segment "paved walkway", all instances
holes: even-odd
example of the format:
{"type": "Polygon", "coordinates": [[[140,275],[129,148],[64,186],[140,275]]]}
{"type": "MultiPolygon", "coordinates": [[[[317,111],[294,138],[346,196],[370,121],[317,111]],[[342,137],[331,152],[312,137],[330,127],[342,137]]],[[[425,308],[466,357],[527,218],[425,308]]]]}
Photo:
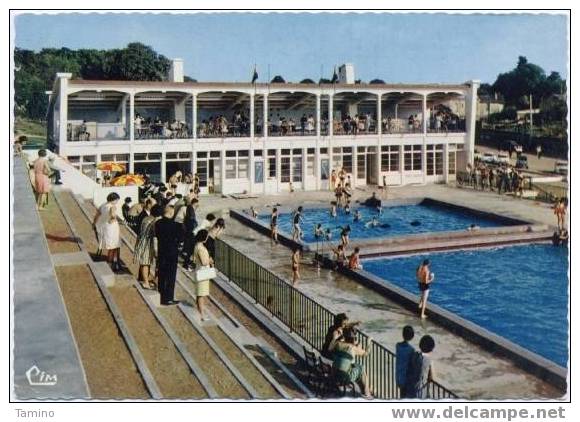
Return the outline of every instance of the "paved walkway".
{"type": "MultiPolygon", "coordinates": [[[[409,324],[416,328],[416,339],[427,332],[436,338],[437,346],[434,355],[436,363],[436,379],[461,396],[477,399],[490,398],[552,398],[560,396],[552,387],[519,369],[511,362],[484,351],[460,337],[428,321],[422,321],[415,315],[379,294],[337,273],[327,270],[317,270],[306,262],[301,272],[303,278],[299,286],[301,290],[335,312],[345,312],[353,319],[364,321],[363,329],[378,341],[393,350],[403,326],[409,324]]],[[[388,195],[392,197],[413,197],[428,196],[505,215],[536,221],[547,224],[553,224],[553,212],[548,205],[486,193],[455,189],[439,185],[393,188],[388,195]]],[[[231,218],[227,224],[225,240],[282,277],[290,280],[290,250],[282,246],[272,247],[268,239],[231,218]]],[[[270,196],[244,200],[217,198],[210,200],[202,200],[201,216],[210,211],[217,211],[225,216],[229,208],[247,208],[251,205],[258,207],[276,204],[318,203],[330,201],[331,193],[301,192],[290,196],[270,196]]],[[[357,199],[365,198],[371,193],[357,190],[357,199]]]]}
{"type": "Polygon", "coordinates": [[[13,256],[13,272],[14,348],[14,391],[16,399],[59,399],[88,397],[89,393],[85,376],[51,260],[26,169],[22,162],[17,159],[14,163],[14,182],[13,227],[14,231],[13,256]],[[38,371],[33,370],[32,382],[49,382],[44,385],[31,385],[26,375],[27,371],[34,366],[38,367],[38,371]],[[41,372],[51,376],[56,375],[56,383],[52,385],[41,372]]]}

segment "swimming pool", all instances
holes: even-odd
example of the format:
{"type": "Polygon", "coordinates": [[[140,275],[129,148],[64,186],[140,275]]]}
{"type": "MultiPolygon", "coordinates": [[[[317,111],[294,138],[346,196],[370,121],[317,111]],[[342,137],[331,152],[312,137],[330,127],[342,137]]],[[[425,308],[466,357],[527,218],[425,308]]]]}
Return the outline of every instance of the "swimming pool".
{"type": "MultiPolygon", "coordinates": [[[[339,209],[337,217],[333,218],[330,215],[330,208],[305,208],[303,214],[303,222],[301,226],[304,233],[303,241],[310,243],[316,242],[314,235],[314,229],[319,222],[325,229],[329,228],[332,232],[332,240],[337,240],[340,236],[341,228],[347,225],[351,227],[350,239],[365,239],[381,237],[389,237],[421,233],[466,230],[472,223],[480,227],[495,227],[518,224],[516,223],[475,214],[466,210],[460,210],[432,203],[421,203],[414,205],[403,205],[383,207],[380,216],[376,209],[364,206],[358,207],[361,214],[361,221],[353,222],[355,207],[350,214],[346,214],[343,209],[339,209]],[[379,225],[375,227],[367,227],[367,223],[374,217],[377,218],[379,225]],[[416,221],[419,225],[412,225],[416,221]]],[[[292,235],[292,213],[281,213],[279,217],[279,231],[292,235]]],[[[258,218],[269,226],[270,214],[260,214],[258,218]]]]}
{"type": "Polygon", "coordinates": [[[434,303],[562,366],[566,367],[568,355],[568,333],[567,308],[568,304],[567,249],[544,244],[522,245],[497,248],[436,253],[397,258],[366,259],[363,264],[365,270],[413,293],[418,293],[415,271],[420,262],[427,257],[431,262],[431,269],[435,276],[434,284],[430,290],[429,301],[434,303]]]}

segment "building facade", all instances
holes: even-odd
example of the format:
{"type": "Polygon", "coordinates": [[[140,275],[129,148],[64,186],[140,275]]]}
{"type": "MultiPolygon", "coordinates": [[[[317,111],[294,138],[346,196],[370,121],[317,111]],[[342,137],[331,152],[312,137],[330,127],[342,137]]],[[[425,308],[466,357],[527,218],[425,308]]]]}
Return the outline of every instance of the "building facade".
{"type": "Polygon", "coordinates": [[[123,162],[130,173],[147,173],[153,180],[166,181],[176,170],[200,174],[202,192],[263,194],[295,190],[328,190],[332,171],[344,168],[354,186],[419,184],[454,181],[456,171],[473,161],[478,80],[455,85],[429,84],[356,84],[340,82],[335,84],[183,83],[182,62],[173,63],[168,82],[74,80],[67,72],[57,74],[49,99],[48,119],[48,141],[51,148],[93,179],[100,177],[95,165],[103,161],[123,162]],[[441,115],[436,106],[452,100],[465,103],[465,120],[441,115]]]}

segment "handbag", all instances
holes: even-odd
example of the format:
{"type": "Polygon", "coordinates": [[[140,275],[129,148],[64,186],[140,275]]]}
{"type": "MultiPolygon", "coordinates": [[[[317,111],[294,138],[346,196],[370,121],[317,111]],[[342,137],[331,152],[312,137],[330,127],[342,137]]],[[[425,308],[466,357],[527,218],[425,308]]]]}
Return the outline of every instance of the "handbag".
{"type": "Polygon", "coordinates": [[[194,273],[194,277],[193,277],[195,282],[199,282],[212,279],[213,278],[217,277],[217,273],[215,267],[204,266],[197,269],[194,273]]]}

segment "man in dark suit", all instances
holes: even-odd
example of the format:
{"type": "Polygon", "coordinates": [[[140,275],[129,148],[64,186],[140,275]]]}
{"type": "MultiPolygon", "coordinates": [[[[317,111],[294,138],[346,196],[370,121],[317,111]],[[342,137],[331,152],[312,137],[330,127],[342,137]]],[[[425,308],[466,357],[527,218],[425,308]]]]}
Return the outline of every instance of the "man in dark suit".
{"type": "Polygon", "coordinates": [[[160,301],[162,305],[174,305],[178,303],[174,298],[174,291],[179,251],[178,246],[183,237],[183,230],[180,224],[173,221],[174,211],[174,206],[167,206],[162,217],[155,225],[155,232],[157,244],[158,289],[161,297],[160,301]]]}
{"type": "Polygon", "coordinates": [[[191,258],[194,248],[194,239],[195,235],[194,232],[198,224],[196,217],[196,209],[198,205],[198,199],[193,198],[187,206],[184,222],[184,232],[185,238],[183,252],[183,256],[184,260],[183,264],[185,271],[191,271],[191,258]]]}

